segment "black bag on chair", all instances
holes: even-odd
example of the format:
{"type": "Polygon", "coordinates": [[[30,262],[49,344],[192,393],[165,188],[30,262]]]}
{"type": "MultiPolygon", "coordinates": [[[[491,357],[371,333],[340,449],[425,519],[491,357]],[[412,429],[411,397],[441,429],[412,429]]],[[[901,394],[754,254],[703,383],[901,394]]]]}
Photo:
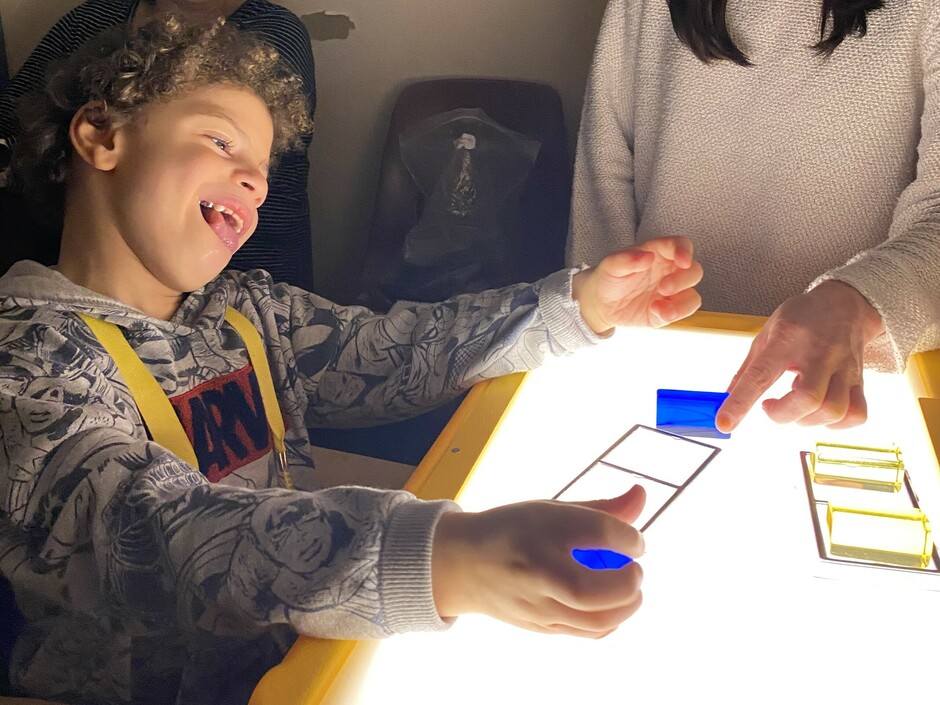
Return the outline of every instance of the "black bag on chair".
{"type": "Polygon", "coordinates": [[[360,280],[358,301],[378,311],[388,310],[396,297],[429,301],[487,286],[532,281],[563,267],[571,193],[572,170],[561,100],[552,86],[527,81],[481,78],[453,78],[418,81],[402,89],[391,114],[383,155],[365,262],[360,280]],[[469,216],[451,216],[442,228],[440,216],[452,203],[469,216]],[[463,149],[457,144],[464,133],[476,137],[476,149],[463,149]],[[433,265],[418,269],[408,261],[432,254],[433,265]],[[487,229],[474,227],[472,232],[463,225],[478,225],[481,214],[492,219],[486,224],[490,237],[484,247],[487,229]],[[445,271],[461,264],[467,270],[456,274],[445,271]],[[423,160],[420,148],[422,134],[428,143],[423,160]],[[427,220],[436,212],[438,220],[432,231],[427,220]],[[459,254],[469,246],[473,248],[470,259],[459,254]],[[406,282],[409,290],[393,288],[395,282],[406,282]],[[473,210],[466,208],[470,194],[476,199],[473,210]],[[487,246],[492,248],[494,256],[482,258],[487,246]],[[476,123],[476,129],[461,129],[467,122],[476,123]],[[436,244],[431,243],[434,232],[441,236],[436,244]],[[461,286],[447,291],[447,285],[457,283],[461,286]],[[473,267],[480,270],[474,281],[473,267]]]}
{"type": "Polygon", "coordinates": [[[378,288],[389,303],[402,299],[430,302],[440,301],[460,293],[476,292],[512,284],[518,267],[510,256],[521,237],[519,197],[541,147],[539,142],[499,125],[479,109],[458,109],[427,118],[399,140],[401,157],[424,200],[421,216],[405,237],[399,256],[390,266],[378,288]]]}

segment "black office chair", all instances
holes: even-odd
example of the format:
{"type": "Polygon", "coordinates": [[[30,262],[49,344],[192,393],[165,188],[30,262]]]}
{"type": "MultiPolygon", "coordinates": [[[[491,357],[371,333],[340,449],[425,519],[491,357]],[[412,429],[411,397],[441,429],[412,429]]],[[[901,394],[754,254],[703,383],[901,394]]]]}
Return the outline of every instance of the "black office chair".
{"type": "Polygon", "coordinates": [[[2,92],[6,87],[9,81],[9,73],[4,35],[2,21],[0,21],[0,92],[2,92]]]}
{"type": "MultiPolygon", "coordinates": [[[[478,108],[499,125],[541,142],[541,148],[520,193],[512,229],[519,237],[505,245],[514,281],[533,281],[563,267],[571,193],[572,170],[561,100],[557,92],[548,85],[524,81],[481,78],[451,78],[418,81],[403,88],[393,108],[383,154],[365,264],[359,286],[359,301],[381,311],[387,303],[374,295],[375,284],[385,276],[389,264],[397,260],[407,233],[415,226],[421,216],[425,199],[406,168],[400,153],[400,137],[429,117],[461,108],[478,108]]],[[[315,445],[417,465],[459,405],[460,399],[413,419],[365,429],[313,429],[310,435],[315,445]]]]}
{"type": "MultiPolygon", "coordinates": [[[[548,85],[524,81],[478,78],[452,78],[421,81],[404,87],[393,109],[381,163],[379,183],[368,241],[366,260],[361,277],[360,294],[366,296],[398,257],[407,233],[418,223],[426,200],[406,167],[400,153],[400,138],[428,118],[460,108],[478,108],[499,125],[542,143],[537,158],[521,191],[511,230],[519,236],[504,243],[514,281],[532,281],[563,267],[571,192],[572,173],[561,101],[557,92],[548,85]]],[[[362,299],[374,307],[377,302],[362,299]]]]}
{"type": "MultiPolygon", "coordinates": [[[[8,169],[12,155],[10,147],[4,142],[0,142],[0,275],[4,274],[15,262],[25,259],[31,259],[47,265],[55,264],[58,258],[59,246],[59,224],[47,221],[44,217],[37,215],[40,210],[29,203],[23,193],[4,185],[9,175],[3,173],[8,169]]],[[[10,77],[8,72],[2,23],[0,23],[0,94],[8,87],[10,77]]]]}

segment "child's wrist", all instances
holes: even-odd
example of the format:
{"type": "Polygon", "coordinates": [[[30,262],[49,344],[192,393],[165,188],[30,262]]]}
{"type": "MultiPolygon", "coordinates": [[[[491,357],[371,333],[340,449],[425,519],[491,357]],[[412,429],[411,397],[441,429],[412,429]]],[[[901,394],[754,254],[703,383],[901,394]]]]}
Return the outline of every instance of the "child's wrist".
{"type": "Polygon", "coordinates": [[[587,268],[575,273],[572,278],[571,285],[571,295],[573,300],[578,303],[580,314],[585,323],[596,336],[604,336],[611,332],[613,327],[597,317],[590,306],[586,306],[584,299],[593,272],[593,268],[587,268]]]}
{"type": "Polygon", "coordinates": [[[453,618],[470,611],[467,599],[472,590],[467,569],[473,558],[468,555],[474,514],[461,512],[451,512],[441,516],[436,526],[432,544],[431,570],[433,599],[439,615],[443,619],[453,618]]]}

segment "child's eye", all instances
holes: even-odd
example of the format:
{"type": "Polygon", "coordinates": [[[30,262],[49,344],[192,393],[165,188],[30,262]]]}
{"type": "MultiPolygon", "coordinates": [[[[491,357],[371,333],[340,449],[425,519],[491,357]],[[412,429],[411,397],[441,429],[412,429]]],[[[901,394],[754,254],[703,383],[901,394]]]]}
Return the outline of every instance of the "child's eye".
{"type": "Polygon", "coordinates": [[[210,140],[222,151],[228,153],[232,148],[232,143],[222,138],[210,136],[210,140]]]}

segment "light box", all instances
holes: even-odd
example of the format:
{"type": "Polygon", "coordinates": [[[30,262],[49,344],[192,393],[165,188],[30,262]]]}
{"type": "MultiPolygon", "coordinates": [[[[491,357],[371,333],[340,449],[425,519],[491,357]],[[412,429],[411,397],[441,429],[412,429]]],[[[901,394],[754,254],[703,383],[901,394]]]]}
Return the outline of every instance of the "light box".
{"type": "MultiPolygon", "coordinates": [[[[940,647],[940,592],[902,581],[884,585],[863,569],[824,579],[803,478],[801,454],[814,451],[818,442],[903,449],[905,468],[918,488],[920,505],[927,514],[940,518],[940,475],[915,397],[906,376],[865,373],[870,419],[863,427],[842,431],[773,424],[757,406],[728,439],[706,439],[720,450],[645,533],[647,553],[638,559],[644,571],[644,606],[609,637],[596,641],[529,633],[481,616],[465,615],[445,634],[412,634],[362,646],[323,701],[328,705],[392,703],[467,705],[485,703],[627,703],[631,704],[805,702],[864,703],[940,701],[934,674],[940,647]],[[865,668],[887,651],[891,668],[865,668]]],[[[687,327],[660,330],[622,329],[606,344],[551,363],[527,376],[474,468],[457,501],[469,512],[529,499],[550,498],[569,487],[635,424],[656,426],[656,389],[725,389],[747,352],[751,336],[687,327]]],[[[632,482],[615,473],[609,483],[600,474],[586,492],[598,499],[625,491],[632,482]]],[[[770,390],[777,397],[790,387],[790,375],[770,390]]],[[[463,423],[474,424],[473,412],[463,423]]]]}

